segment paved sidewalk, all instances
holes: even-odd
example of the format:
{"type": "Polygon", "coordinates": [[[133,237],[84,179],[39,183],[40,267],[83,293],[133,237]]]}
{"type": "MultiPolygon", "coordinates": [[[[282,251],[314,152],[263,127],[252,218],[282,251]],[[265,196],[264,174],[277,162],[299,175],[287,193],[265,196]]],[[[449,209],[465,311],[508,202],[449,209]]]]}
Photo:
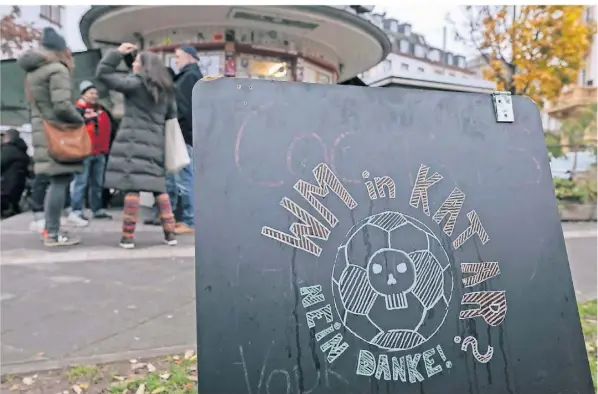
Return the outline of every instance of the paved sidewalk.
{"type": "MultiPolygon", "coordinates": [[[[114,212],[115,219],[111,221],[96,221],[81,232],[83,244],[67,249],[44,249],[38,237],[28,230],[31,216],[26,214],[0,222],[1,242],[0,262],[1,350],[2,374],[26,372],[63,366],[67,364],[82,364],[111,361],[179,352],[195,347],[194,247],[192,236],[180,237],[178,247],[169,247],[163,244],[160,227],[139,225],[137,232],[137,249],[123,250],[117,246],[120,234],[120,213],[114,212]]],[[[596,297],[596,224],[566,223],[564,227],[575,284],[581,298],[596,297]]]]}
{"type": "Polygon", "coordinates": [[[119,248],[121,212],[112,212],[115,218],[111,221],[94,221],[86,229],[68,229],[74,233],[80,233],[83,240],[82,244],[69,248],[45,249],[38,236],[28,231],[32,215],[24,214],[0,222],[1,239],[0,282],[1,319],[0,356],[3,374],[33,371],[71,364],[81,364],[179,352],[195,347],[194,243],[192,236],[179,236],[179,246],[171,247],[163,244],[161,227],[138,225],[136,233],[136,249],[126,250],[119,248]]]}

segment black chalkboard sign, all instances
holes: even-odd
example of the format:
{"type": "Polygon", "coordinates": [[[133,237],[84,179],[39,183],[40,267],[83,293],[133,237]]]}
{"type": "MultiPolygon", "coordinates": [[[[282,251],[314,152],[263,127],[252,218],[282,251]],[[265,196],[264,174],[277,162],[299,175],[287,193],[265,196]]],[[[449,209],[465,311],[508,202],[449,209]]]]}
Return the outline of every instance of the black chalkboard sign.
{"type": "Polygon", "coordinates": [[[479,94],[221,79],[197,84],[193,92],[196,189],[196,266],[199,392],[203,394],[456,393],[506,394],[592,393],[592,386],[538,109],[525,97],[502,97],[513,109],[513,116],[496,110],[493,95],[479,94]]]}

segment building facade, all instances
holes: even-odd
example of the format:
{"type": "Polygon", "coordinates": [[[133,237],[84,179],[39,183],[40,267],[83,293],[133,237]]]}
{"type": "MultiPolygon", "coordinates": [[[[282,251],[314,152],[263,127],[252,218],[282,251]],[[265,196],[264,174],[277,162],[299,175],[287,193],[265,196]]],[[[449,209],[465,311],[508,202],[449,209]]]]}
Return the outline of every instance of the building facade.
{"type": "Polygon", "coordinates": [[[81,18],[80,29],[83,40],[88,49],[110,47],[125,41],[136,43],[140,48],[162,54],[165,64],[174,68],[173,56],[175,48],[182,44],[194,46],[199,52],[202,71],[207,75],[217,74],[234,77],[318,83],[338,83],[349,79],[380,62],[392,49],[387,35],[362,15],[359,6],[336,7],[328,6],[134,6],[92,6],[81,18]]]}
{"type": "Polygon", "coordinates": [[[392,52],[380,63],[360,75],[364,82],[371,86],[404,86],[455,91],[484,92],[491,92],[495,90],[495,84],[485,80],[475,72],[467,68],[467,63],[464,56],[440,49],[428,44],[423,36],[414,32],[411,23],[400,23],[397,19],[387,18],[379,14],[374,14],[370,17],[375,25],[381,28],[388,36],[392,46],[392,52]]]}

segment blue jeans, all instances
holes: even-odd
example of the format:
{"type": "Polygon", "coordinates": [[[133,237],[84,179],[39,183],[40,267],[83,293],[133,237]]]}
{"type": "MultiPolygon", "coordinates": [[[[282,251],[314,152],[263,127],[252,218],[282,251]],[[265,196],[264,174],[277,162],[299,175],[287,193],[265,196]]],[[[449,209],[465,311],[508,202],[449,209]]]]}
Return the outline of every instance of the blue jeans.
{"type": "Polygon", "coordinates": [[[88,201],[89,207],[94,214],[102,210],[102,194],[104,178],[104,172],[106,164],[106,155],[98,155],[86,158],[83,163],[84,167],[83,172],[75,175],[73,188],[71,196],[71,206],[73,212],[79,214],[83,211],[86,190],[88,187],[88,201]]]}
{"type": "MultiPolygon", "coordinates": [[[[190,227],[194,227],[194,186],[193,181],[194,177],[193,168],[193,147],[189,145],[186,145],[188,154],[191,159],[190,164],[185,167],[178,172],[174,176],[170,175],[170,183],[172,184],[173,177],[176,185],[176,194],[173,196],[179,195],[182,206],[182,222],[190,227]]],[[[176,198],[171,197],[171,205],[173,200],[175,201],[173,205],[173,213],[176,209],[176,198]]],[[[168,190],[169,180],[167,176],[167,188],[168,190]]]]}
{"type": "MultiPolygon", "coordinates": [[[[176,213],[179,199],[179,195],[182,208],[182,216],[181,221],[189,227],[194,227],[194,209],[193,162],[193,147],[189,145],[186,145],[189,156],[191,160],[189,165],[185,167],[175,174],[169,173],[166,176],[166,188],[171,204],[173,213],[176,213]]],[[[153,213],[156,218],[158,214],[157,207],[154,203],[153,209],[153,213]]]]}

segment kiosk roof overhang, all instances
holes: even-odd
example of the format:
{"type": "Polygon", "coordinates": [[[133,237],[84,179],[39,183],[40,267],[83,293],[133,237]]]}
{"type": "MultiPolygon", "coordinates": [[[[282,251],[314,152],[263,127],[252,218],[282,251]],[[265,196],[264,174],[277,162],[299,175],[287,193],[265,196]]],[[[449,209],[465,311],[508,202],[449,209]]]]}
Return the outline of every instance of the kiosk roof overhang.
{"type": "Polygon", "coordinates": [[[349,79],[379,63],[387,56],[391,49],[391,44],[386,34],[380,29],[367,20],[349,12],[329,6],[268,6],[258,7],[216,6],[168,6],[92,6],[80,21],[80,29],[83,41],[89,49],[97,47],[96,40],[110,42],[134,41],[136,33],[145,34],[162,30],[196,26],[221,25],[249,27],[267,29],[284,30],[293,35],[306,38],[331,48],[337,55],[342,68],[339,77],[339,82],[349,79]],[[288,18],[307,22],[305,26],[290,26],[258,21],[231,19],[229,16],[233,8],[241,8],[255,11],[261,10],[288,18]],[[315,27],[309,24],[313,20],[315,27]]]}

